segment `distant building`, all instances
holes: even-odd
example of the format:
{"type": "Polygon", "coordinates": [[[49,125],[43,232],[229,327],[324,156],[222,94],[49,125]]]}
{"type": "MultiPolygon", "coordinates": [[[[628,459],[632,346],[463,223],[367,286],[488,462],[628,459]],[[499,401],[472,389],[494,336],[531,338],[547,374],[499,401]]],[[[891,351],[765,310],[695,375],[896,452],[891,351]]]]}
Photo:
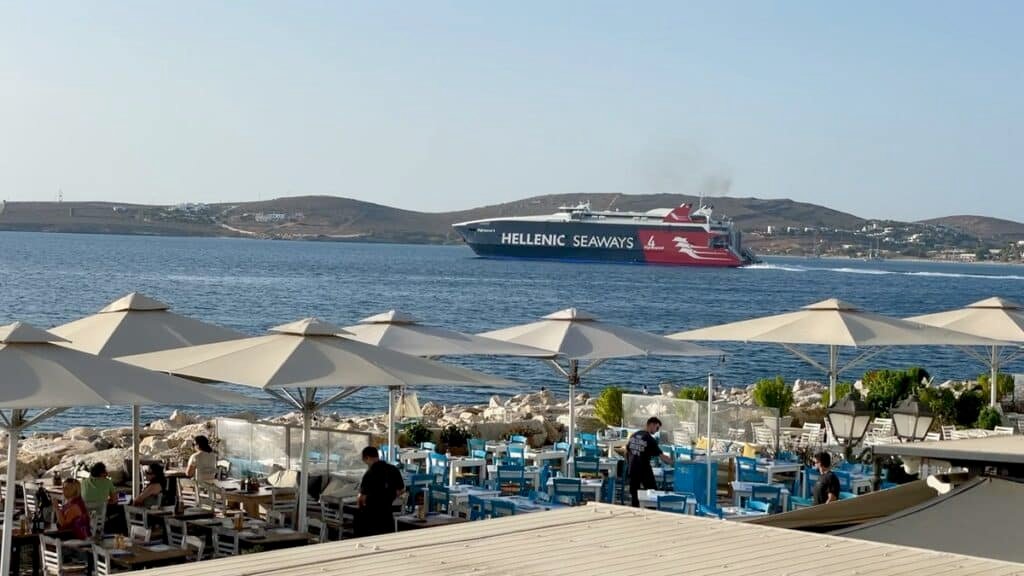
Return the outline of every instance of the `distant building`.
{"type": "Polygon", "coordinates": [[[259,223],[265,223],[282,222],[287,219],[287,214],[283,213],[257,213],[255,216],[255,221],[259,223]]]}

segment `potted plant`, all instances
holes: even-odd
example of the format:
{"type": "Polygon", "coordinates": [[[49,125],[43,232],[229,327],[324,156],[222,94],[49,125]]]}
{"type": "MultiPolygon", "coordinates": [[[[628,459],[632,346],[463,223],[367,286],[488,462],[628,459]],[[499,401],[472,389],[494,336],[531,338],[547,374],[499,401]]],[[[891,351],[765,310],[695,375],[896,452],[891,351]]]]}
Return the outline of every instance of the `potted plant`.
{"type": "Polygon", "coordinates": [[[459,456],[465,456],[467,453],[467,444],[470,436],[468,431],[464,428],[454,424],[446,426],[441,432],[440,438],[443,449],[452,455],[459,456]]]}
{"type": "Polygon", "coordinates": [[[422,443],[432,441],[433,437],[433,433],[425,426],[419,422],[414,422],[405,428],[404,433],[409,444],[414,447],[418,447],[422,443]]]}
{"type": "Polygon", "coordinates": [[[766,416],[763,419],[765,425],[774,430],[783,427],[788,427],[792,421],[792,417],[789,413],[793,403],[793,395],[792,388],[788,387],[781,376],[777,376],[773,379],[767,378],[759,380],[755,385],[753,392],[753,400],[759,406],[767,408],[773,408],[778,410],[778,418],[766,416]]]}
{"type": "Polygon", "coordinates": [[[594,404],[595,414],[600,421],[606,426],[622,426],[623,412],[622,398],[623,390],[616,386],[610,386],[603,389],[594,404]]]}

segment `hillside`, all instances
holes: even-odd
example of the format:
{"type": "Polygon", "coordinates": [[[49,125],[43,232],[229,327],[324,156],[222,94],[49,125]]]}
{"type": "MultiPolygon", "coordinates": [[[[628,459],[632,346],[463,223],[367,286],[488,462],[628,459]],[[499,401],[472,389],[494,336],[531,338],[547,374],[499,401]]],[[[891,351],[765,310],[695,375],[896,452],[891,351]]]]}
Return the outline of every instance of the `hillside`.
{"type": "Polygon", "coordinates": [[[997,241],[1024,240],[1024,223],[985,216],[969,215],[956,215],[921,221],[926,224],[949,227],[983,239],[997,241]]]}

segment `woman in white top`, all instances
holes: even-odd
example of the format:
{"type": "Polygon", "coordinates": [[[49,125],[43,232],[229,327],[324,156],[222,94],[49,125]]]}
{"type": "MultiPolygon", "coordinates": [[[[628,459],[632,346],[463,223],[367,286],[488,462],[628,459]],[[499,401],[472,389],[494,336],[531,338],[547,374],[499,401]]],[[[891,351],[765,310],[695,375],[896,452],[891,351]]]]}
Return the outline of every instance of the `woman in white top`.
{"type": "Polygon", "coordinates": [[[196,450],[189,459],[186,471],[187,476],[201,482],[212,482],[216,479],[217,467],[217,458],[213,451],[208,438],[202,435],[194,437],[194,445],[196,450]]]}

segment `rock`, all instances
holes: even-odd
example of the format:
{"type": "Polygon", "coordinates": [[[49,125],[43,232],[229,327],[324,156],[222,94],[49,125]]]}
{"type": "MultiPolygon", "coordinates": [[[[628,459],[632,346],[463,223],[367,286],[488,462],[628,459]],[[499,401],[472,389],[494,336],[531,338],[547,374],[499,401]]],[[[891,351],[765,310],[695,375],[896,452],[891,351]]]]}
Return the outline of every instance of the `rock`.
{"type": "Polygon", "coordinates": [[[587,392],[582,392],[577,394],[575,400],[577,404],[585,404],[590,397],[590,396],[587,392]]]}
{"type": "Polygon", "coordinates": [[[505,421],[507,413],[506,408],[498,406],[499,407],[489,407],[484,410],[482,416],[485,421],[505,421]]]}
{"type": "Polygon", "coordinates": [[[73,440],[93,441],[95,439],[100,435],[98,431],[94,429],[86,427],[76,427],[68,430],[63,435],[66,439],[73,440]]]}
{"type": "Polygon", "coordinates": [[[499,397],[495,395],[492,395],[489,400],[488,405],[489,408],[499,408],[504,406],[499,397]]]}
{"type": "Polygon", "coordinates": [[[164,438],[154,436],[145,438],[140,441],[139,448],[140,454],[148,456],[155,456],[171,450],[171,448],[168,443],[164,438]]]}
{"type": "Polygon", "coordinates": [[[177,410],[174,410],[168,420],[179,427],[191,424],[198,423],[200,419],[198,416],[177,410]]]}
{"type": "Polygon", "coordinates": [[[175,431],[181,427],[168,420],[155,420],[147,425],[145,429],[149,431],[159,432],[175,431]]]}
{"type": "Polygon", "coordinates": [[[179,448],[191,441],[196,435],[203,435],[211,437],[215,431],[215,421],[210,421],[206,422],[186,425],[166,437],[167,444],[171,449],[179,448]]]}
{"type": "Polygon", "coordinates": [[[111,481],[118,485],[125,483],[130,480],[127,475],[127,471],[125,467],[125,461],[131,461],[132,455],[130,449],[118,448],[114,448],[77,457],[73,459],[74,465],[82,465],[87,468],[92,466],[95,462],[103,462],[107,469],[111,481]]]}

